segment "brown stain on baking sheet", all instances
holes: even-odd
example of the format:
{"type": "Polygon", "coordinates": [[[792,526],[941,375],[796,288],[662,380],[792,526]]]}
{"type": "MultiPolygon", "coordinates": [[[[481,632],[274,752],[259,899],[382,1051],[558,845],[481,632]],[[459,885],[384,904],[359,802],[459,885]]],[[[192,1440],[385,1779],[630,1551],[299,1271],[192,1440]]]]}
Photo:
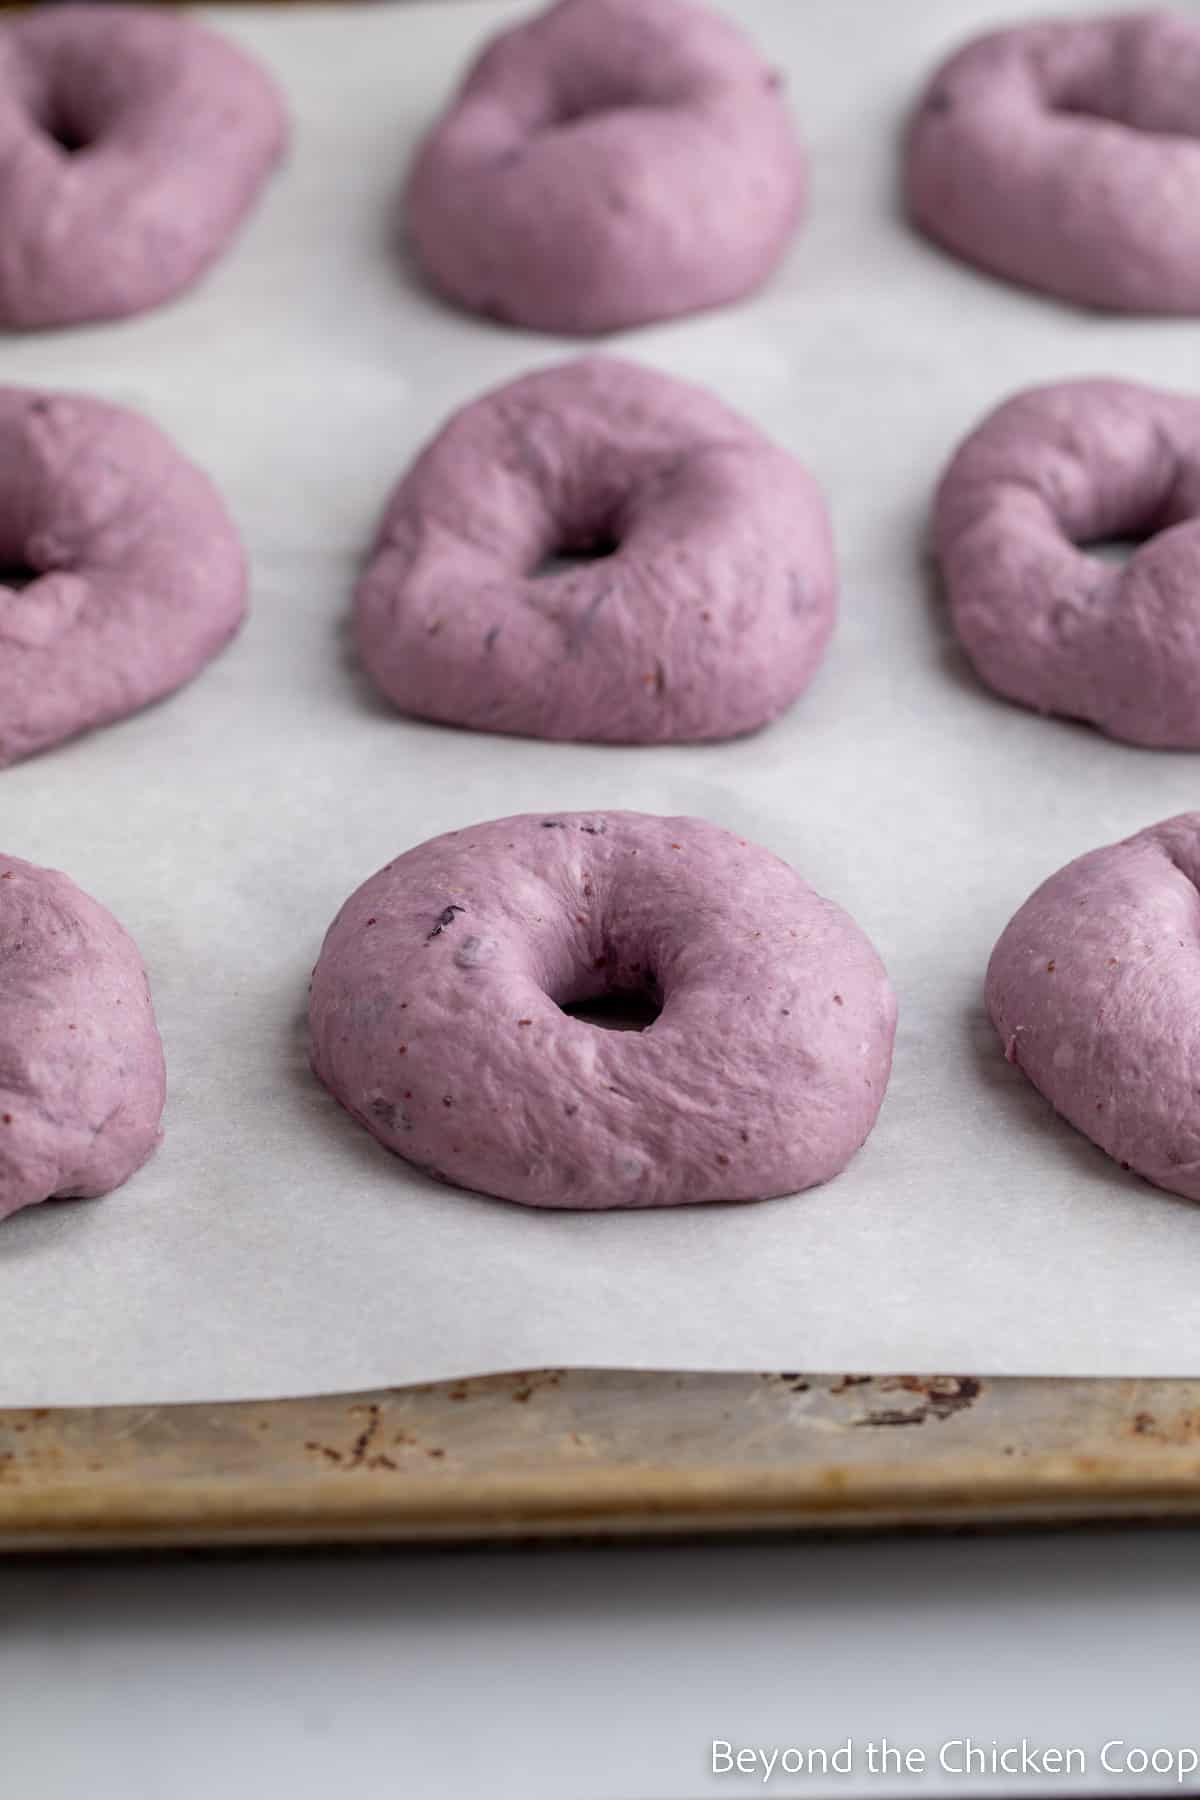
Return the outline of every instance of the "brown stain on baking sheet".
{"type": "MultiPolygon", "coordinates": [[[[352,1438],[342,1446],[315,1438],[304,1439],[304,1449],[335,1472],[346,1473],[356,1470],[403,1473],[414,1469],[413,1457],[420,1456],[438,1461],[454,1460],[445,1446],[424,1441],[421,1433],[397,1428],[383,1404],[371,1400],[348,1407],[352,1438]]],[[[567,1371],[561,1368],[514,1371],[502,1377],[460,1378],[447,1388],[446,1398],[460,1405],[478,1401],[491,1409],[501,1397],[524,1408],[560,1386],[567,1371]]],[[[406,1390],[391,1390],[402,1397],[406,1390]]]]}
{"type": "Polygon", "coordinates": [[[1127,1428],[1129,1435],[1152,1445],[1187,1446],[1200,1441],[1200,1409],[1189,1409],[1174,1415],[1159,1416],[1147,1410],[1135,1412],[1127,1428]]]}
{"type": "Polygon", "coordinates": [[[899,1376],[880,1379],[873,1383],[879,1393],[901,1393],[915,1397],[916,1404],[873,1408],[851,1422],[857,1427],[921,1426],[931,1420],[943,1422],[973,1405],[985,1391],[983,1381],[973,1376],[899,1376]]]}
{"type": "MultiPolygon", "coordinates": [[[[500,1386],[510,1402],[526,1404],[541,1392],[559,1387],[566,1371],[560,1367],[534,1371],[513,1371],[499,1379],[500,1386]]],[[[452,1403],[481,1402],[490,1406],[497,1400],[497,1378],[490,1377],[458,1378],[448,1389],[446,1397],[452,1403]]],[[[578,1109],[572,1107],[566,1110],[572,1112],[578,1109]]]]}
{"type": "Polygon", "coordinates": [[[354,1418],[365,1418],[365,1422],[357,1431],[348,1449],[341,1450],[315,1440],[306,1440],[304,1446],[307,1451],[321,1457],[332,1466],[344,1472],[364,1467],[373,1469],[398,1467],[393,1460],[373,1448],[382,1426],[382,1406],[378,1403],[372,1402],[351,1407],[350,1412],[354,1418]]]}
{"type": "Polygon", "coordinates": [[[811,1391],[811,1381],[797,1371],[780,1371],[769,1375],[764,1375],[763,1379],[783,1384],[789,1392],[802,1393],[811,1391]]]}
{"type": "Polygon", "coordinates": [[[367,1459],[368,1453],[381,1425],[381,1408],[376,1402],[359,1407],[351,1408],[352,1412],[367,1417],[367,1423],[358,1433],[350,1449],[346,1466],[350,1468],[362,1466],[367,1459]]]}

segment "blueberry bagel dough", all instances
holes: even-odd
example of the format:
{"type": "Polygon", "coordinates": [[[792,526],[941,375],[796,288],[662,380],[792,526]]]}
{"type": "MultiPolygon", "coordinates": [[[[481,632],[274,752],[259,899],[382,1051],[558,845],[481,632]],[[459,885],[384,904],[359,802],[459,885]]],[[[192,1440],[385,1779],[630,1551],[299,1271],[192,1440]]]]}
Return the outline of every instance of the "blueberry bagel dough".
{"type": "Polygon", "coordinates": [[[592,356],[532,373],[481,397],[455,414],[415,461],[391,497],[354,603],[354,636],[364,667],[383,692],[403,711],[472,728],[549,738],[642,743],[728,738],[766,724],[804,691],[822,657],[835,620],[836,571],[829,521],[819,488],[803,466],[707,391],[624,361],[592,356]],[[591,558],[553,573],[541,572],[547,558],[574,553],[591,558]]]}
{"type": "Polygon", "coordinates": [[[449,833],[407,852],[371,878],[346,902],[327,934],[311,984],[310,1023],[314,1070],[339,1099],[386,1147],[449,1183],[535,1206],[595,1209],[754,1199],[796,1192],[838,1174],[874,1126],[889,1074],[897,1008],[881,960],[855,923],[772,854],[701,820],[609,812],[517,816],[449,833]],[[562,1010],[574,1001],[632,993],[648,994],[662,1010],[642,1032],[606,1030],[562,1010]]]}
{"type": "Polygon", "coordinates": [[[119,1186],[148,1159],[158,1143],[166,1089],[163,1056],[144,968],[135,944],[108,911],[59,872],[0,855],[0,1219],[47,1198],[97,1196],[119,1186]]]}
{"type": "Polygon", "coordinates": [[[733,301],[762,284],[779,260],[799,221],[805,197],[805,165],[778,71],[771,68],[733,24],[689,0],[560,0],[557,5],[501,34],[489,44],[420,148],[408,182],[405,207],[409,237],[430,281],[442,294],[468,310],[533,329],[572,334],[607,332],[733,301]]]}
{"type": "Polygon", "coordinates": [[[0,29],[0,325],[14,327],[62,326],[138,313],[172,297],[188,286],[222,253],[284,147],[287,128],[283,102],[271,78],[244,51],[186,17],[152,8],[93,5],[58,5],[7,16],[0,29]]]}
{"type": "Polygon", "coordinates": [[[1026,391],[1002,405],[959,447],[942,480],[934,508],[934,546],[944,574],[954,628],[982,678],[999,692],[1032,708],[1090,721],[1112,736],[1148,747],[1200,749],[1200,398],[1168,393],[1123,381],[1087,379],[1026,391]],[[1146,539],[1122,566],[1087,552],[1089,543],[1131,537],[1146,539]]]}
{"type": "Polygon", "coordinates": [[[1086,854],[1051,876],[1019,910],[996,944],[987,973],[986,1002],[1006,1052],[1059,1113],[1121,1164],[1175,1194],[1200,1198],[1200,811],[1168,819],[1116,844],[1086,854]]]}
{"type": "Polygon", "coordinates": [[[130,411],[84,396],[0,387],[0,764],[8,763],[95,726],[118,719],[174,690],[198,672],[232,637],[245,615],[246,570],[240,542],[216,488],[149,421],[130,411]],[[13,569],[35,578],[19,589],[4,584],[13,569]]]}
{"type": "Polygon", "coordinates": [[[1147,12],[1019,26],[982,36],[951,57],[934,75],[911,126],[907,148],[907,186],[910,215],[926,233],[960,256],[1002,276],[1080,304],[1134,313],[1200,313],[1200,21],[1195,13],[1147,12]]]}

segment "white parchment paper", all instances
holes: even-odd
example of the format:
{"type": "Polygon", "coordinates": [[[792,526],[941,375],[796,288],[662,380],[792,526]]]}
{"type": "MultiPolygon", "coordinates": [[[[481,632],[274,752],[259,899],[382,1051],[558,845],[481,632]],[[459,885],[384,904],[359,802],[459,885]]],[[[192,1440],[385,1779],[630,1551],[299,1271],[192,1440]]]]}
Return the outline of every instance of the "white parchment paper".
{"type": "Polygon", "coordinates": [[[1200,757],[1137,751],[999,703],[978,686],[951,640],[921,549],[932,486],[948,452],[989,405],[1021,384],[1087,372],[1200,387],[1197,323],[1092,318],[974,275],[908,233],[896,208],[896,132],[920,81],[948,44],[1030,0],[725,0],[786,72],[814,160],[813,216],[777,281],[748,305],[613,340],[620,352],[716,388],[809,462],[832,500],[843,576],[842,618],[829,659],[805,701],[765,735],[726,746],[624,750],[494,739],[403,720],[376,701],[347,662],[342,627],[352,575],[392,481],[453,405],[575,347],[456,316],[424,295],[390,245],[390,210],[411,145],[474,47],[516,8],[468,0],[463,4],[212,15],[274,67],[294,106],[295,151],[242,239],[204,286],[176,306],[121,325],[2,342],[3,380],[86,389],[145,409],[220,480],[253,553],[253,616],[238,643],[187,690],[148,713],[0,774],[0,840],[7,851],[63,868],[115,910],[140,943],[150,970],[171,1078],[166,1142],[148,1169],[109,1199],[34,1208],[0,1227],[0,1404],[144,1402],[332,1390],[542,1364],[1193,1375],[1200,1373],[1200,1210],[1139,1183],[1061,1123],[1000,1055],[981,1007],[981,977],[994,938],[1034,885],[1070,857],[1200,801],[1200,757]],[[754,1206],[592,1216],[532,1212],[435,1186],[380,1149],[309,1077],[303,1031],[306,981],[326,925],[349,890],[395,853],[437,832],[510,811],[612,806],[700,814],[772,847],[855,914],[887,960],[902,1006],[894,1077],[877,1130],[845,1176],[811,1195],[754,1206]]]}

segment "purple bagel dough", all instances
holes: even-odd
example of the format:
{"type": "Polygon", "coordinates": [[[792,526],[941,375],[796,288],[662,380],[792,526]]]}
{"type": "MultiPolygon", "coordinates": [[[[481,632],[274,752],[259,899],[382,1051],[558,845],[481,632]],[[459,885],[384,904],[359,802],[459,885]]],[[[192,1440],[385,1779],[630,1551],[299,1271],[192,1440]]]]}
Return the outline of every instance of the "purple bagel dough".
{"type": "Polygon", "coordinates": [[[61,326],[124,316],[151,308],[186,289],[221,254],[284,148],[287,127],[283,103],[272,80],[245,52],[191,20],[152,8],[61,4],[10,17],[0,26],[0,322],[7,327],[61,326]]]}
{"type": "Polygon", "coordinates": [[[246,577],[243,550],[221,499],[208,477],[182,457],[158,429],[134,412],[87,397],[0,387],[0,568],[25,565],[39,576],[19,592],[0,584],[0,766],[95,726],[116,720],[171,692],[198,672],[230,640],[244,617],[246,577]]]}
{"type": "Polygon", "coordinates": [[[146,1161],[160,1140],[165,1091],[164,1061],[145,971],[135,944],[110,913],[59,872],[0,856],[0,1219],[51,1197],[95,1197],[120,1185],[146,1161]]]}
{"type": "Polygon", "coordinates": [[[558,4],[495,38],[476,61],[450,106],[420,147],[407,186],[405,206],[409,237],[432,285],[463,308],[522,326],[572,335],[606,332],[731,302],[759,286],[778,263],[800,219],[805,197],[805,163],[782,91],[782,81],[731,23],[686,0],[560,0],[558,4]]]}
{"type": "Polygon", "coordinates": [[[592,1209],[764,1198],[798,1191],[837,1175],[874,1125],[889,1076],[896,1009],[885,969],[856,924],[773,855],[701,820],[610,812],[518,816],[446,834],[405,853],[365,883],[344,905],[326,936],[310,990],[313,1068],[337,1097],[385,1146],[450,1183],[530,1205],[592,1209]],[[661,999],[661,1015],[642,1033],[607,1031],[560,1010],[571,1002],[631,991],[661,999]]]}
{"type": "Polygon", "coordinates": [[[1039,887],[1006,927],[990,959],[986,987],[987,1008],[1007,1053],[1058,1112],[1117,1161],[1169,1191],[1200,1200],[1200,879],[1200,812],[1182,814],[1071,862],[1039,887]]]}
{"type": "Polygon", "coordinates": [[[1028,391],[999,406],[959,448],[941,482],[935,505],[934,546],[942,565],[955,629],[981,676],[999,692],[1037,710],[1089,720],[1114,737],[1149,747],[1200,748],[1200,400],[1113,380],[1081,380],[1028,391]],[[1151,532],[1124,566],[1115,566],[1078,546],[1151,532]]]}
{"type": "Polygon", "coordinates": [[[354,632],[362,662],[382,691],[405,712],[480,729],[555,739],[654,742],[725,738],[760,727],[787,707],[806,688],[824,652],[835,617],[836,573],[828,518],[817,486],[802,465],[703,390],[622,361],[592,357],[534,373],[486,395],[455,414],[409,470],[391,498],[355,599],[354,632]],[[544,557],[592,548],[613,553],[555,574],[534,576],[544,557]]]}
{"type": "Polygon", "coordinates": [[[1127,312],[1198,313],[1200,303],[1200,18],[1161,12],[1037,24],[999,31],[971,42],[936,71],[910,128],[906,162],[908,204],[914,223],[952,252],[996,274],[1081,304],[1127,312]]]}

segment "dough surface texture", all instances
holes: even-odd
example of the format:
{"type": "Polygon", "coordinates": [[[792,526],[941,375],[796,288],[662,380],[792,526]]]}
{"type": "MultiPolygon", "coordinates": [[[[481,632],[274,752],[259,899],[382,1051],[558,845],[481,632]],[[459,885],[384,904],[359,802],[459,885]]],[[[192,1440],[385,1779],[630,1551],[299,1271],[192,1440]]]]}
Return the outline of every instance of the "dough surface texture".
{"type": "Polygon", "coordinates": [[[546,738],[641,743],[727,738],[763,726],[794,701],[814,675],[831,634],[836,606],[836,570],[829,521],[820,491],[804,466],[706,391],[622,360],[591,356],[524,376],[460,409],[420,454],[393,492],[354,600],[354,635],[361,661],[378,687],[404,712],[477,729],[546,738]],[[545,559],[574,554],[589,559],[544,574],[545,559]]]}
{"type": "Polygon", "coordinates": [[[805,196],[805,164],[780,79],[733,23],[688,0],[559,0],[558,4],[501,34],[487,46],[418,150],[404,199],[408,235],[429,282],[445,297],[471,312],[542,331],[588,336],[725,304],[757,288],[775,268],[800,220],[805,196]]]}
{"type": "Polygon", "coordinates": [[[601,1209],[749,1200],[794,1193],[838,1174],[874,1125],[889,1075],[896,1007],[882,962],[858,926],[774,855],[704,821],[623,812],[520,815],[446,834],[407,852],[370,879],[346,902],[327,934],[311,984],[310,1023],[314,1070],[339,1099],[387,1148],[450,1184],[539,1207],[601,1209]],[[562,1009],[600,996],[638,993],[661,1005],[657,1018],[642,1031],[611,1031],[562,1009]]]}
{"type": "Polygon", "coordinates": [[[85,396],[0,387],[0,766],[97,726],[119,719],[179,688],[213,658],[236,632],[245,614],[246,568],[240,541],[216,487],[151,424],[137,413],[85,396]],[[19,589],[3,585],[3,573],[15,567],[34,578],[19,589]]]}
{"type": "Polygon", "coordinates": [[[1171,818],[1119,843],[1085,854],[1049,878],[1018,911],[996,944],[987,973],[985,1002],[1007,1053],[1059,1113],[1122,1165],[1175,1194],[1200,1198],[1200,811],[1171,818]]]}
{"type": "Polygon", "coordinates": [[[6,15],[0,30],[0,324],[12,328],[64,326],[123,317],[156,306],[186,289],[223,252],[285,146],[288,125],[281,96],[267,73],[243,50],[186,16],[152,7],[65,4],[6,15]]]}
{"type": "Polygon", "coordinates": [[[1030,390],[1000,405],[960,447],[945,473],[935,501],[933,543],[941,564],[954,628],[981,677],[998,692],[1035,710],[1088,720],[1113,737],[1152,748],[1200,748],[1200,399],[1113,380],[1086,379],[1030,390]],[[1143,540],[1123,565],[1088,552],[1086,545],[1129,538],[1143,540]]]}
{"type": "Polygon", "coordinates": [[[913,222],[956,255],[1005,278],[1082,305],[1131,313],[1200,314],[1200,17],[1179,12],[1146,12],[1023,25],[977,38],[949,59],[932,78],[909,130],[906,163],[908,202],[913,222]]]}
{"type": "Polygon", "coordinates": [[[145,971],[137,947],[109,912],[59,872],[0,855],[0,1219],[50,1197],[93,1197],[119,1186],[146,1161],[158,1144],[165,1093],[164,1061],[145,971]]]}

